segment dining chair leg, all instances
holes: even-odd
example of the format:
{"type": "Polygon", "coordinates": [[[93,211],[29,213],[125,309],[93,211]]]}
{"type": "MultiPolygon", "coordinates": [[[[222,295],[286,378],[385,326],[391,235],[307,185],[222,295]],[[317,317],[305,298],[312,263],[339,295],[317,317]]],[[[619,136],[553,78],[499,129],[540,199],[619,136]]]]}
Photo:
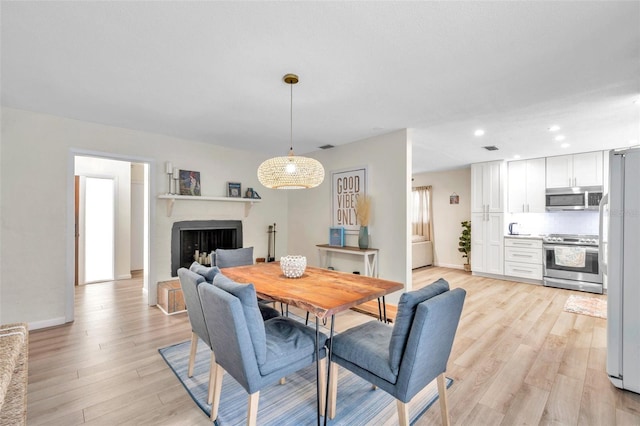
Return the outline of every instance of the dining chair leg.
{"type": "Polygon", "coordinates": [[[247,426],[255,426],[257,423],[257,416],[258,410],[259,396],[260,392],[258,391],[249,395],[248,407],[247,422],[247,426]]]}
{"type": "Polygon", "coordinates": [[[197,350],[198,337],[195,332],[192,331],[191,337],[191,341],[190,354],[188,368],[188,377],[192,377],[193,375],[194,366],[195,362],[195,358],[197,350]]]}
{"type": "Polygon", "coordinates": [[[399,420],[399,425],[402,426],[409,426],[409,417],[408,404],[403,402],[399,400],[396,400],[399,420]]]}
{"type": "Polygon", "coordinates": [[[442,424],[445,426],[450,426],[450,420],[448,410],[448,404],[445,378],[445,374],[443,373],[437,376],[437,382],[440,404],[442,420],[442,424]]]}
{"type": "Polygon", "coordinates": [[[336,412],[337,389],[338,379],[338,364],[334,362],[331,363],[329,378],[329,398],[327,402],[328,406],[328,415],[327,413],[329,419],[334,419],[336,412]]]}
{"type": "Polygon", "coordinates": [[[320,372],[321,370],[320,379],[320,387],[321,391],[320,400],[320,412],[323,413],[325,412],[326,397],[327,375],[327,358],[325,357],[319,361],[320,363],[320,372]]]}
{"type": "Polygon", "coordinates": [[[208,397],[207,401],[209,405],[213,403],[214,391],[216,379],[215,380],[216,374],[216,360],[215,355],[213,351],[211,351],[210,370],[209,380],[208,397]]]}
{"type": "Polygon", "coordinates": [[[216,420],[218,416],[219,406],[221,394],[221,390],[224,372],[224,370],[221,366],[216,363],[214,366],[215,371],[214,390],[212,405],[211,414],[211,420],[216,420]]]}

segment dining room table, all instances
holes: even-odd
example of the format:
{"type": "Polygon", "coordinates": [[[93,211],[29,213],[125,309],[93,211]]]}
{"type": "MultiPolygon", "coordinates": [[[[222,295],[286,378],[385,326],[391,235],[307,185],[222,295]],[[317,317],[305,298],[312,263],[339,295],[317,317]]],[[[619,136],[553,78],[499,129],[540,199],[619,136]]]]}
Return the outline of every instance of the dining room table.
{"type": "MultiPolygon", "coordinates": [[[[278,262],[268,262],[220,269],[222,273],[234,281],[241,283],[252,283],[259,298],[275,301],[302,309],[315,316],[316,342],[317,423],[320,424],[321,415],[324,415],[324,423],[327,423],[326,408],[322,414],[320,400],[322,393],[320,382],[321,372],[319,362],[322,348],[319,341],[320,321],[325,325],[330,319],[330,335],[327,351],[327,384],[329,379],[328,374],[331,368],[332,340],[334,333],[334,322],[336,314],[371,300],[380,299],[389,294],[404,289],[404,283],[361,275],[308,266],[300,278],[289,278],[284,275],[278,262]]],[[[325,402],[327,394],[323,395],[325,402]]]]}

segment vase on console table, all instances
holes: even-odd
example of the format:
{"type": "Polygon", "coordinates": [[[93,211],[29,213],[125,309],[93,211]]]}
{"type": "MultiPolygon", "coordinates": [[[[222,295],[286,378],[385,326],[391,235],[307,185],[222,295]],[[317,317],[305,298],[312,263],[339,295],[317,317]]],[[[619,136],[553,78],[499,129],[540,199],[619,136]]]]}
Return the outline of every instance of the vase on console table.
{"type": "Polygon", "coordinates": [[[367,249],[369,245],[369,240],[368,227],[366,226],[361,226],[359,230],[358,241],[358,245],[360,249],[367,249]]]}

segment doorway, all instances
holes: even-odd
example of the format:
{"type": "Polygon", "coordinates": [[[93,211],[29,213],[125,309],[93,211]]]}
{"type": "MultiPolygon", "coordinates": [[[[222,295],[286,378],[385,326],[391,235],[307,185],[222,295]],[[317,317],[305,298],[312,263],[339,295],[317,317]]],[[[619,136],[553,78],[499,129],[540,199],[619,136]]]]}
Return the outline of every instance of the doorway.
{"type": "Polygon", "coordinates": [[[70,182],[69,225],[75,230],[73,239],[68,242],[68,272],[70,280],[66,292],[67,300],[65,322],[74,321],[75,277],[80,278],[78,284],[130,279],[133,273],[138,277],[142,275],[143,289],[149,305],[155,305],[155,289],[149,292],[150,284],[155,278],[155,272],[149,263],[152,256],[152,235],[154,204],[149,201],[154,186],[149,177],[155,160],[102,153],[70,150],[70,182]],[[91,222],[91,213],[79,211],[92,206],[101,215],[101,224],[93,232],[88,226],[91,222]],[[77,259],[75,255],[84,255],[85,259],[77,259]],[[83,193],[85,200],[79,202],[83,193]]]}

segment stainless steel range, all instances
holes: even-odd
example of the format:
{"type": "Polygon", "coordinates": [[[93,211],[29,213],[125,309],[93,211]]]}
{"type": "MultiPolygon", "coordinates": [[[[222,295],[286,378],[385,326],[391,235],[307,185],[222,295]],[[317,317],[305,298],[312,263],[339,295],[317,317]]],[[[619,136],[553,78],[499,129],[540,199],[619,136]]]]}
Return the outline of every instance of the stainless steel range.
{"type": "Polygon", "coordinates": [[[603,294],[603,277],[599,262],[599,239],[597,235],[578,235],[550,234],[543,237],[543,281],[546,286],[603,294]]]}

